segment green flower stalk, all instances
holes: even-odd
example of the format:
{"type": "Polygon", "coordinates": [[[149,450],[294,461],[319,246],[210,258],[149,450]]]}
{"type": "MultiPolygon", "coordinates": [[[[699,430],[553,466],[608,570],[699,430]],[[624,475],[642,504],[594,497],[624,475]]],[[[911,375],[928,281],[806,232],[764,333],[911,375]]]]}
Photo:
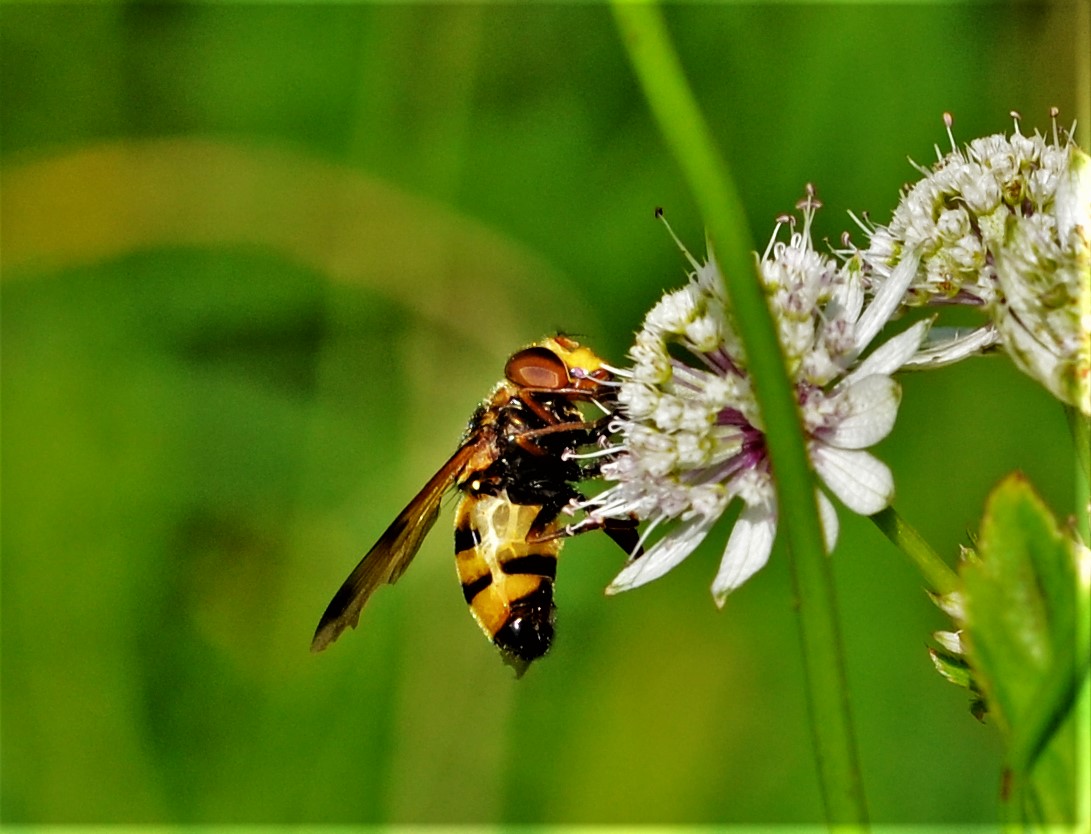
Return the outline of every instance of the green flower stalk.
{"type": "Polygon", "coordinates": [[[798,617],[806,674],[806,697],[827,821],[845,826],[866,824],[867,812],[855,743],[833,581],[823,550],[823,535],[796,406],[764,295],[754,273],[744,212],[728,168],[715,149],[710,131],[686,82],[660,12],[654,4],[633,4],[614,0],[613,9],[623,41],[655,117],[704,215],[726,273],[733,279],[728,293],[740,313],[739,332],[750,353],[755,389],[766,422],[771,456],[778,469],[777,495],[793,512],[784,520],[792,558],[793,585],[798,598],[798,617]]]}

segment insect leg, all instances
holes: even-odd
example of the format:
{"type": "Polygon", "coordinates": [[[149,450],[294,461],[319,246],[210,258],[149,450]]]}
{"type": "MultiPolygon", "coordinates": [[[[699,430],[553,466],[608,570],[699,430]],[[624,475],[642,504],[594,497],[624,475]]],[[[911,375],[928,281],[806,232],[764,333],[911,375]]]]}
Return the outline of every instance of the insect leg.
{"type": "Polygon", "coordinates": [[[546,533],[528,535],[527,541],[534,543],[575,536],[587,532],[600,529],[616,543],[633,559],[642,555],[643,551],[639,545],[638,521],[634,515],[624,519],[588,517],[577,522],[546,533]]]}
{"type": "Polygon", "coordinates": [[[583,421],[554,422],[542,428],[524,430],[512,440],[529,454],[544,455],[550,454],[536,442],[540,438],[564,433],[585,435],[577,445],[584,445],[592,442],[601,435],[608,423],[610,415],[606,415],[593,421],[583,421]]]}

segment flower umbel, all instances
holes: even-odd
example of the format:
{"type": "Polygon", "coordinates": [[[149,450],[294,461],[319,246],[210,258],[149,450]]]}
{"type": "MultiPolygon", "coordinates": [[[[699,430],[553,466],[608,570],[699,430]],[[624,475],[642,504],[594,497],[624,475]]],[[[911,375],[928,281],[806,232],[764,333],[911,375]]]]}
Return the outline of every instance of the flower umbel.
{"type": "Polygon", "coordinates": [[[1052,138],[1021,135],[1017,113],[1013,135],[997,134],[972,141],[960,150],[951,133],[952,118],[944,114],[952,149],[930,169],[918,168],[925,177],[904,191],[889,226],[866,226],[870,245],[862,255],[875,285],[880,286],[897,267],[909,260],[916,266],[904,303],[908,305],[962,304],[981,307],[991,320],[976,331],[949,336],[909,364],[919,367],[945,364],[1001,343],[1018,367],[1064,402],[1091,413],[1091,160],[1057,125],[1054,109],[1052,138]]]}
{"type": "MultiPolygon", "coordinates": [[[[648,522],[642,541],[663,524],[678,521],[642,555],[630,561],[607,589],[612,593],[634,588],[665,574],[693,551],[736,497],[744,505],[730,535],[712,590],[717,604],[766,563],[774,541],[778,511],[761,418],[748,375],[748,364],[735,330],[722,276],[712,255],[701,265],[682,247],[693,268],[688,285],[665,295],[647,315],[630,351],[633,367],[620,371],[619,455],[601,468],[605,479],[614,483],[583,506],[593,518],[636,516],[648,522]]],[[[916,352],[929,324],[921,321],[861,359],[861,354],[896,307],[902,294],[893,287],[865,308],[863,279],[858,259],[842,264],[813,250],[810,225],[819,203],[810,189],[801,206],[804,226],[785,241],[777,239],[790,218],[781,218],[760,264],[761,279],[773,315],[804,425],[810,459],[825,486],[850,509],[867,516],[889,505],[894,487],[889,469],[865,450],[891,432],[901,392],[891,375],[916,352]]],[[[837,538],[837,516],[831,503],[820,490],[818,500],[829,550],[837,538]]],[[[902,269],[898,276],[906,281],[912,274],[902,269]]]]}

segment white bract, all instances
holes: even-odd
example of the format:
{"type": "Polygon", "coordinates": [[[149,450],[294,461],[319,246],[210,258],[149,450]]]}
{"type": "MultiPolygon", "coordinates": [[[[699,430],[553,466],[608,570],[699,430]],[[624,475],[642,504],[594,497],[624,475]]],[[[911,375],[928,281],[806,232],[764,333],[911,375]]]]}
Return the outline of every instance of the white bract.
{"type": "Polygon", "coordinates": [[[1051,142],[1036,132],[1031,138],[1020,134],[1017,116],[1013,136],[999,134],[978,139],[959,150],[950,132],[950,115],[945,117],[952,148],[930,170],[921,168],[924,178],[904,191],[889,226],[866,226],[870,244],[863,254],[872,286],[878,290],[906,261],[917,264],[904,301],[905,305],[964,304],[980,307],[990,320],[976,331],[933,340],[908,366],[925,367],[947,364],[1000,343],[1020,369],[1037,380],[1059,399],[1091,415],[1091,166],[1087,155],[1054,126],[1051,142]]]}
{"type": "MultiPolygon", "coordinates": [[[[711,589],[717,604],[767,562],[775,535],[778,511],[762,422],[718,265],[711,253],[704,264],[698,262],[682,247],[694,270],[687,285],[664,296],[648,314],[631,350],[632,368],[615,371],[620,379],[617,457],[601,469],[610,486],[582,506],[593,519],[637,517],[648,522],[641,543],[649,541],[655,531],[663,532],[644,554],[630,561],[608,588],[609,593],[631,589],[661,576],[689,556],[736,497],[743,503],[711,589]]],[[[918,350],[929,323],[919,322],[862,357],[863,353],[897,306],[915,271],[903,266],[866,308],[861,262],[853,258],[843,264],[814,250],[809,227],[818,204],[811,191],[803,205],[803,229],[782,241],[780,221],[759,267],[801,413],[811,462],[826,488],[852,511],[869,516],[888,506],[894,493],[890,469],[866,450],[892,431],[901,391],[891,375],[918,350]]],[[[829,550],[837,538],[837,515],[822,491],[817,498],[829,550]]]]}

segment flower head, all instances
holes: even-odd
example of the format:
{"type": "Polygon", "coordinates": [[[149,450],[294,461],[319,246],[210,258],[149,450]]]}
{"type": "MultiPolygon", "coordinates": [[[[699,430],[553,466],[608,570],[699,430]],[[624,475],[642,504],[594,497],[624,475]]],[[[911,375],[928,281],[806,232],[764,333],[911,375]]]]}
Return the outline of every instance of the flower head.
{"type": "Polygon", "coordinates": [[[1091,415],[1091,167],[1088,158],[1056,124],[1056,110],[1051,141],[1036,132],[1032,137],[1021,135],[1017,113],[1013,135],[998,134],[974,140],[960,150],[951,135],[951,116],[944,114],[952,149],[930,169],[920,168],[925,177],[904,191],[889,226],[868,226],[869,246],[861,255],[875,285],[880,287],[906,259],[917,263],[904,302],[909,305],[966,304],[982,307],[991,320],[976,332],[947,337],[911,363],[917,367],[949,363],[1000,342],[1021,370],[1038,380],[1057,397],[1091,415]]]}
{"type": "MultiPolygon", "coordinates": [[[[703,264],[683,249],[693,268],[688,285],[666,294],[647,315],[630,351],[633,367],[617,372],[622,381],[618,396],[620,453],[602,468],[603,477],[614,483],[584,506],[593,518],[636,516],[649,522],[643,540],[663,524],[678,522],[642,555],[630,561],[607,590],[616,592],[636,587],[662,575],[689,556],[736,497],[743,506],[728,541],[712,590],[717,604],[766,563],[773,544],[778,510],[761,415],[751,387],[747,359],[736,331],[721,272],[712,253],[703,264]]],[[[761,278],[802,415],[810,459],[826,487],[854,512],[871,515],[888,505],[894,492],[890,469],[865,450],[891,432],[901,392],[891,376],[918,348],[929,323],[923,321],[861,358],[863,352],[902,297],[893,287],[865,308],[863,278],[858,259],[843,264],[814,250],[809,227],[819,204],[811,190],[802,204],[803,228],[781,241],[782,220],[760,262],[761,278]]],[[[820,491],[818,499],[829,549],[837,537],[837,517],[830,501],[820,491]]]]}

